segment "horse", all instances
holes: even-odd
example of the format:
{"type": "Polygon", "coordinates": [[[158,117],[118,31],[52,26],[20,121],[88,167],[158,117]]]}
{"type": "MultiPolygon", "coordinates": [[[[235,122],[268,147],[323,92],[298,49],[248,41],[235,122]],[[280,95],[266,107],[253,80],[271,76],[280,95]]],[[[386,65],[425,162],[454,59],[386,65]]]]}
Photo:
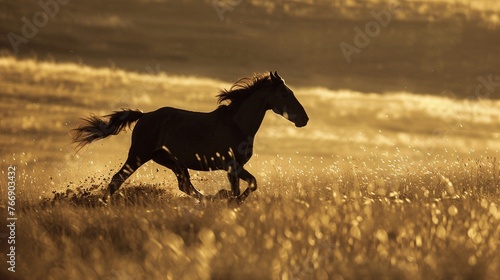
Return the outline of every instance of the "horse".
{"type": "Polygon", "coordinates": [[[232,85],[229,90],[222,89],[217,96],[219,105],[213,112],[195,112],[169,107],[165,107],[149,112],[144,113],[138,110],[125,109],[100,117],[93,115],[82,119],[73,130],[73,141],[79,149],[95,141],[114,135],[136,123],[133,129],[131,143],[126,162],[112,178],[102,198],[104,204],[117,191],[127,178],[133,174],[140,166],[151,160],[173,171],[178,181],[178,188],[185,193],[201,201],[205,197],[192,185],[188,169],[200,171],[226,170],[232,192],[222,189],[214,196],[205,196],[212,199],[227,199],[241,203],[253,192],[257,189],[257,180],[243,167],[250,159],[253,153],[254,138],[268,110],[282,116],[299,127],[305,127],[309,119],[305,110],[277,72],[267,74],[254,75],[250,78],[241,78],[232,85]],[[248,186],[242,194],[240,191],[240,179],[246,182],[248,186]]]}

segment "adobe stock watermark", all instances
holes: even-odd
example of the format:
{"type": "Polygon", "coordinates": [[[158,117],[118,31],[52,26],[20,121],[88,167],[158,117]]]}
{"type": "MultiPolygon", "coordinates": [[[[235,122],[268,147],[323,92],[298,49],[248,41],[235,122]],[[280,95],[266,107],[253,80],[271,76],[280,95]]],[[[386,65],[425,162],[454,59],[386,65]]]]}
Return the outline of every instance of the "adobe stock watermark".
{"type": "Polygon", "coordinates": [[[19,46],[22,44],[26,44],[38,34],[40,29],[46,26],[51,18],[53,18],[59,13],[60,9],[60,5],[65,5],[72,0],[39,0],[38,4],[41,9],[35,12],[30,19],[25,16],[22,17],[21,20],[23,24],[21,28],[21,33],[9,32],[7,36],[12,48],[16,54],[19,52],[19,46]]]}
{"type": "Polygon", "coordinates": [[[153,79],[161,73],[160,68],[160,64],[156,64],[154,69],[148,65],[144,68],[147,72],[147,79],[142,83],[134,87],[129,91],[120,96],[120,98],[115,100],[110,107],[113,111],[117,108],[130,108],[134,103],[134,96],[138,96],[142,93],[154,90],[158,85],[158,83],[153,83],[153,79]]]}
{"type": "Polygon", "coordinates": [[[493,80],[493,76],[494,75],[490,74],[487,76],[478,76],[477,79],[478,83],[475,89],[474,96],[475,99],[488,98],[493,94],[495,93],[495,89],[496,87],[500,87],[500,81],[495,81],[493,80]]]}
{"type": "Polygon", "coordinates": [[[341,42],[339,46],[347,62],[349,63],[353,62],[351,56],[354,54],[359,54],[369,45],[373,38],[377,37],[380,34],[382,27],[387,27],[391,21],[394,14],[401,10],[401,7],[399,3],[394,4],[390,4],[388,8],[378,11],[371,11],[370,13],[374,19],[366,23],[364,27],[364,31],[357,26],[354,27],[355,35],[353,41],[354,45],[345,42],[341,42]]]}
{"type": "Polygon", "coordinates": [[[242,0],[214,0],[212,3],[217,14],[221,22],[225,20],[224,13],[229,12],[231,12],[244,1],[242,0]]]}
{"type": "Polygon", "coordinates": [[[16,257],[17,259],[16,250],[16,225],[17,221],[16,204],[16,175],[17,167],[9,164],[7,171],[8,187],[7,198],[7,218],[8,238],[7,242],[8,246],[8,252],[6,255],[7,257],[8,271],[15,272],[16,266],[16,257]]]}
{"type": "MultiPolygon", "coordinates": [[[[471,101],[479,101],[482,99],[489,99],[496,91],[500,89],[500,80],[493,80],[493,73],[486,76],[482,75],[476,77],[477,83],[473,94],[465,98],[471,101]]],[[[462,125],[460,121],[457,119],[449,123],[445,124],[433,130],[432,135],[437,138],[444,138],[448,134],[454,131],[461,129],[462,125]]],[[[475,112],[474,107],[477,103],[463,103],[463,109],[462,107],[464,113],[472,114],[475,112]]],[[[432,154],[436,148],[433,146],[430,150],[424,154],[432,154]]],[[[442,96],[449,96],[448,91],[445,91],[440,94],[442,96]]],[[[450,97],[454,97],[453,93],[450,97]]]]}

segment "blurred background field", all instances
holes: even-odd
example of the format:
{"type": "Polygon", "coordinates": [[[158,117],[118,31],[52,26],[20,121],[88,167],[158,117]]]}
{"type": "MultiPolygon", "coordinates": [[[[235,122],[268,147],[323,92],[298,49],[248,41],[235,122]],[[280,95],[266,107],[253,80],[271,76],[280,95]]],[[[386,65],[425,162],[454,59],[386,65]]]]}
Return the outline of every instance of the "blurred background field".
{"type": "MultiPolygon", "coordinates": [[[[467,97],[473,95],[477,76],[495,74],[498,81],[499,50],[499,2],[492,0],[478,0],[342,1],[258,1],[196,1],[192,0],[172,1],[113,0],[104,2],[96,1],[70,1],[59,9],[27,44],[20,44],[16,56],[23,57],[51,58],[56,61],[77,62],[97,66],[113,66],[139,72],[146,72],[146,66],[160,64],[164,72],[186,75],[194,75],[232,81],[237,77],[248,75],[249,71],[276,70],[299,86],[324,86],[331,89],[347,88],[363,92],[408,91],[414,93],[438,94],[445,90],[453,91],[457,96],[467,97]],[[360,53],[353,55],[351,63],[347,62],[339,46],[343,42],[354,45],[355,27],[365,30],[366,23],[374,20],[372,13],[390,10],[397,7],[390,20],[360,53]]],[[[12,32],[22,36],[23,16],[33,23],[33,15],[42,9],[36,1],[0,1],[2,5],[0,33],[6,35],[12,32]]],[[[0,48],[12,54],[14,49],[6,36],[0,36],[0,48]]]]}
{"type": "MultiPolygon", "coordinates": [[[[500,272],[499,156],[500,138],[499,7],[496,1],[186,1],[132,1],[68,1],[16,54],[7,37],[10,31],[22,35],[22,17],[30,18],[42,8],[34,1],[1,1],[0,48],[0,151],[2,171],[1,186],[6,185],[7,165],[17,165],[18,237],[18,274],[7,274],[2,266],[1,279],[180,279],[254,279],[335,279],[386,278],[397,279],[459,278],[492,279],[500,272]],[[255,140],[255,154],[247,168],[256,176],[260,188],[236,210],[223,203],[201,204],[182,195],[171,172],[153,163],[147,164],[128,180],[110,208],[96,206],[97,194],[126,158],[131,136],[130,131],[93,144],[76,153],[68,133],[80,118],[91,114],[102,115],[126,107],[150,111],[165,105],[204,112],[215,109],[218,89],[228,88],[235,79],[268,70],[277,70],[306,109],[311,120],[307,127],[298,129],[281,117],[269,112],[255,140]],[[371,12],[384,10],[392,5],[402,6],[389,23],[349,64],[338,45],[342,42],[353,44],[356,26],[362,28],[373,19],[371,12]],[[217,9],[229,9],[220,16],[217,9]]],[[[203,173],[192,172],[193,184],[203,192],[212,194],[228,185],[224,172],[203,173]]],[[[5,263],[5,242],[0,238],[0,263],[5,263]]],[[[6,188],[2,187],[0,210],[5,214],[6,188]]]]}

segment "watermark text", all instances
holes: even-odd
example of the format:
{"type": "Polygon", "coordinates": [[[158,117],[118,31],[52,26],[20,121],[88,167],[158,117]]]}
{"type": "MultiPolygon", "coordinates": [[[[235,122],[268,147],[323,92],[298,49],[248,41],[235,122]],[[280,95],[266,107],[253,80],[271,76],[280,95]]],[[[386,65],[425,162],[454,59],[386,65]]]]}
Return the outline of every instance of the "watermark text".
{"type": "Polygon", "coordinates": [[[15,272],[16,262],[16,220],[17,222],[15,206],[16,208],[16,167],[12,165],[8,167],[7,174],[8,183],[7,188],[8,188],[7,195],[7,222],[8,234],[7,238],[8,248],[7,258],[8,270],[11,272],[15,272]]]}
{"type": "Polygon", "coordinates": [[[352,55],[359,54],[369,45],[373,38],[377,37],[380,34],[382,27],[384,28],[388,26],[392,19],[394,14],[398,12],[402,7],[398,4],[394,5],[390,5],[387,9],[385,9],[378,11],[371,11],[371,16],[375,19],[370,21],[365,24],[364,30],[357,26],[354,27],[355,35],[353,41],[353,45],[346,42],[341,42],[339,46],[347,62],[350,63],[352,62],[352,55]]]}
{"type": "Polygon", "coordinates": [[[20,34],[13,32],[8,33],[7,36],[12,48],[16,54],[19,52],[19,46],[22,44],[26,44],[38,34],[40,29],[46,26],[51,18],[53,18],[59,13],[60,9],[60,5],[65,5],[72,0],[39,0],[38,4],[41,9],[33,13],[31,19],[25,16],[21,18],[22,25],[20,34]]]}

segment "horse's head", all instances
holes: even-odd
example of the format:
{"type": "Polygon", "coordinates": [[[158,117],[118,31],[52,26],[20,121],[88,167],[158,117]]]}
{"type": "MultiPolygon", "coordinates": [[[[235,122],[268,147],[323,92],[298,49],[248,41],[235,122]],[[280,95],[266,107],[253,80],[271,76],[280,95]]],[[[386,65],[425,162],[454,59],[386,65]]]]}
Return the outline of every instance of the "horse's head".
{"type": "Polygon", "coordinates": [[[269,108],[273,110],[274,113],[281,115],[288,120],[294,123],[296,127],[302,127],[306,125],[309,119],[307,114],[305,110],[294,95],[292,90],[287,87],[283,79],[278,75],[277,71],[273,72],[275,73],[270,72],[270,78],[276,89],[271,95],[268,100],[268,104],[269,108]]]}

